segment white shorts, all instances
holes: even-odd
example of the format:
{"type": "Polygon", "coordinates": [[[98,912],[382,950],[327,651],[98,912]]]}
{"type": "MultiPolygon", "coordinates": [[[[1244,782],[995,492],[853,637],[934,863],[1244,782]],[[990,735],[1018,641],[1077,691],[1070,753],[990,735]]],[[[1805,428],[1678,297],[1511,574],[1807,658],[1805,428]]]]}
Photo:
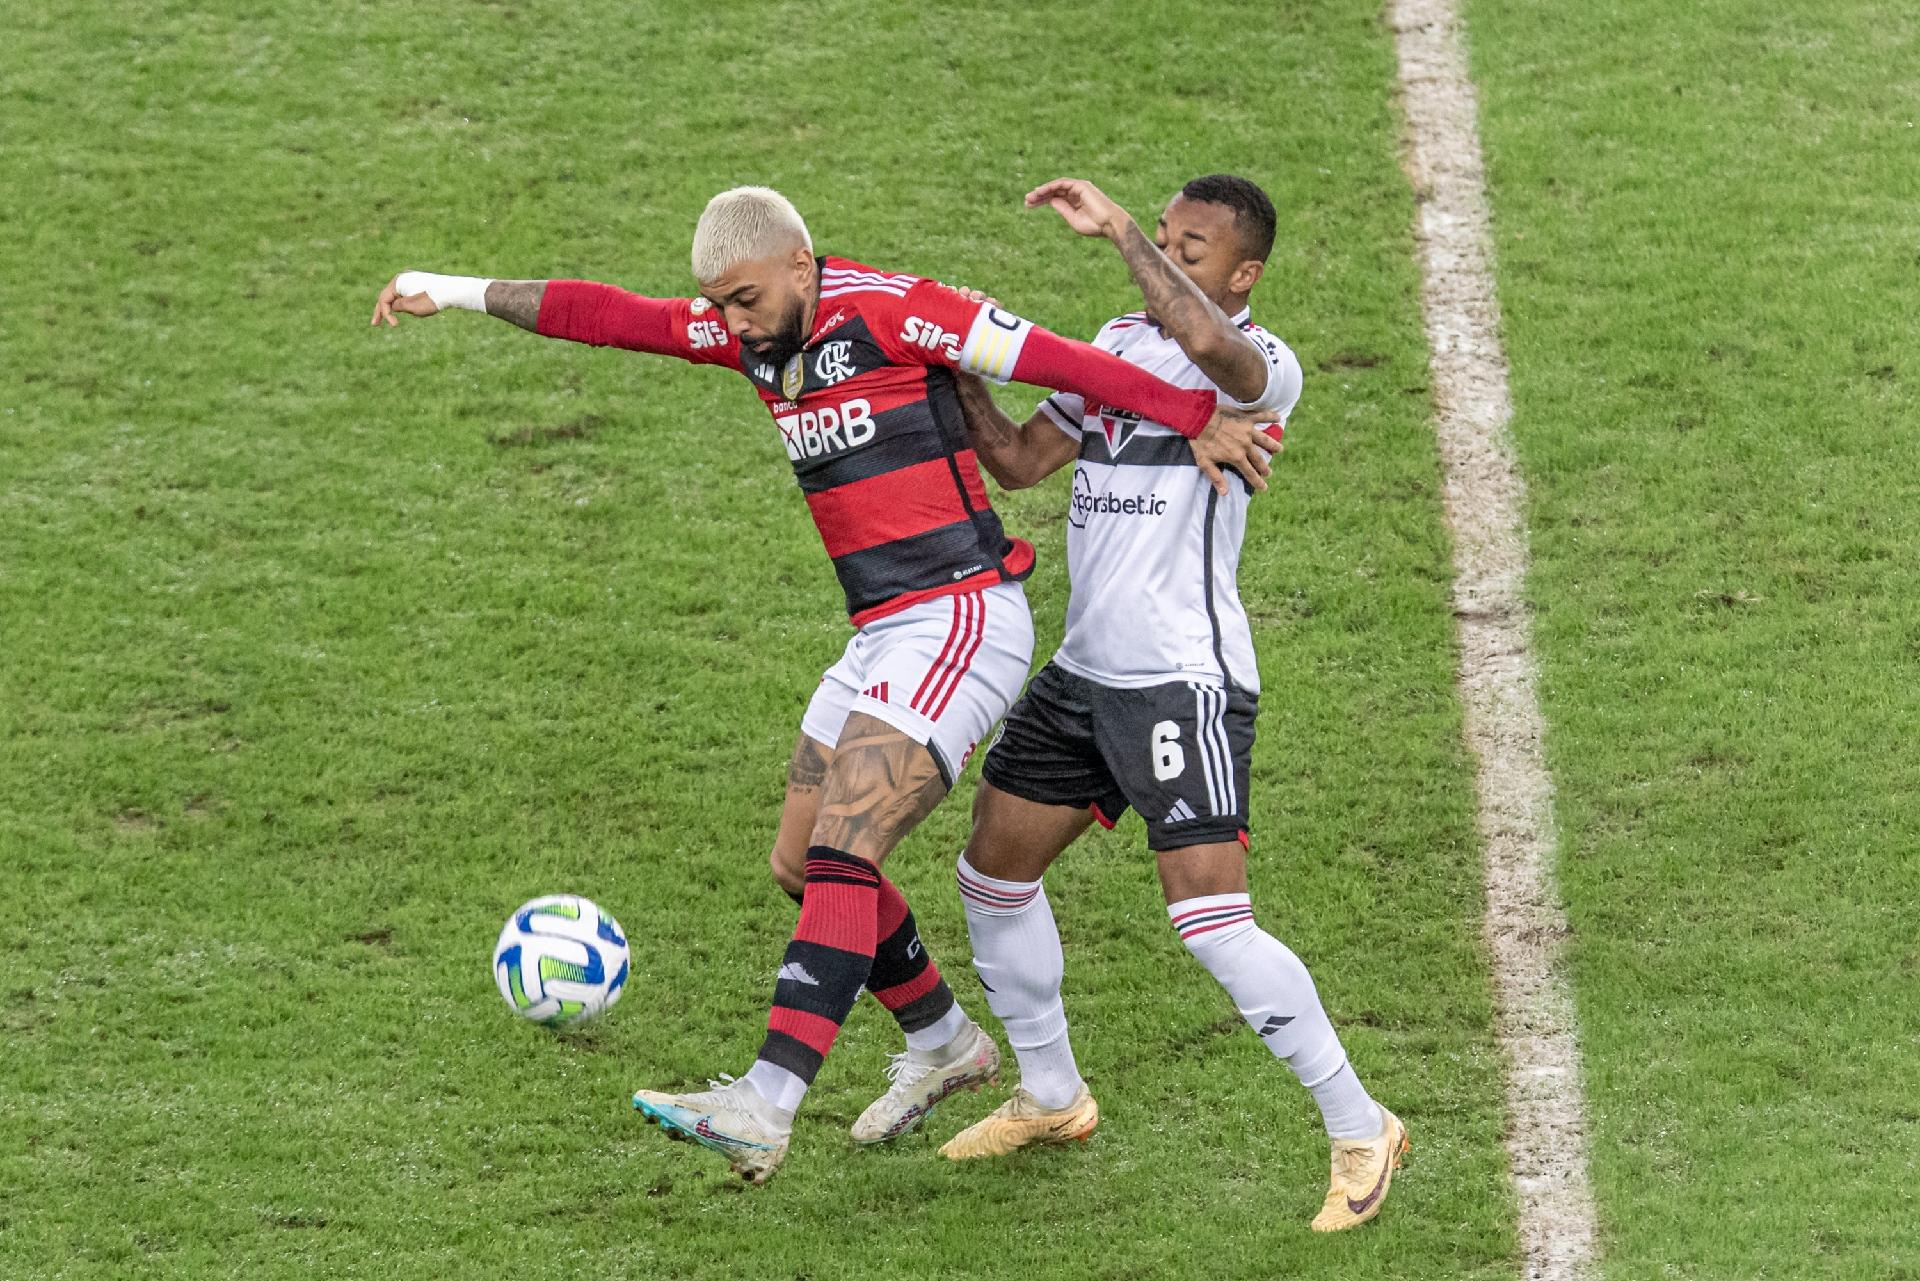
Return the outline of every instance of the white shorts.
{"type": "Polygon", "coordinates": [[[982,590],[931,599],[868,623],[851,638],[841,659],[826,671],[802,718],[802,732],[825,746],[835,747],[848,715],[855,711],[878,718],[928,747],[950,788],[974,750],[1011,706],[1028,676],[1034,642],[1030,610],[1019,583],[1000,583],[982,590]]]}

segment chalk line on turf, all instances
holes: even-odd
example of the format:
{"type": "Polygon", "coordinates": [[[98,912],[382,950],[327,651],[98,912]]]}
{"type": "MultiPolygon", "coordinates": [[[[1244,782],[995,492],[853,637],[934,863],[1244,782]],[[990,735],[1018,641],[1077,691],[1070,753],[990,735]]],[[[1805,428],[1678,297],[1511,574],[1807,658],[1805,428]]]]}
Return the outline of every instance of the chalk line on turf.
{"type": "Polygon", "coordinates": [[[1508,431],[1512,408],[1499,325],[1476,96],[1468,71],[1456,0],[1391,0],[1387,16],[1396,36],[1407,136],[1404,164],[1415,191],[1424,319],[1430,350],[1445,509],[1454,540],[1453,608],[1458,621],[1465,736],[1477,759],[1478,824],[1484,848],[1485,936],[1493,960],[1498,1038],[1508,1058],[1508,1149],[1519,1206],[1518,1234],[1525,1276],[1532,1281],[1581,1281],[1595,1274],[1596,1218],[1588,1175],[1577,1024],[1558,954],[1567,928],[1553,877],[1552,784],[1545,765],[1524,586],[1528,555],[1523,516],[1524,493],[1508,431]]]}

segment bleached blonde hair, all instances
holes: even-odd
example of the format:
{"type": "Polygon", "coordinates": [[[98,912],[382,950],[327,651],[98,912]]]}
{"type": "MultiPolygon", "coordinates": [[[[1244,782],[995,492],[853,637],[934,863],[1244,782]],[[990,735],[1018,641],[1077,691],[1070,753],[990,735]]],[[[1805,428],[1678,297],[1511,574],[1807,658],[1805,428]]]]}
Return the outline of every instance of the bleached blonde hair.
{"type": "Polygon", "coordinates": [[[803,244],[811,252],[811,240],[801,216],[788,199],[767,187],[744,186],[724,191],[711,199],[699,219],[692,240],[691,261],[694,278],[703,282],[715,279],[739,262],[777,256],[803,244]]]}

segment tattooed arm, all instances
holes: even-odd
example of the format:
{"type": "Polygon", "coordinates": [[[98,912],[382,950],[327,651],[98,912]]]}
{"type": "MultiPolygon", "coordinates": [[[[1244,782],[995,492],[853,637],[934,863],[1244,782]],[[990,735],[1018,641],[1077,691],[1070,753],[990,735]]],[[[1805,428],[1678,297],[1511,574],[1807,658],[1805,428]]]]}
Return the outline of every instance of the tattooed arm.
{"type": "Polygon", "coordinates": [[[397,325],[400,313],[424,318],[450,308],[482,311],[541,336],[676,357],[694,363],[738,365],[739,343],[702,300],[689,298],[651,298],[606,284],[576,280],[500,280],[409,271],[396,276],[380,293],[371,323],[397,325]]]}
{"type": "Polygon", "coordinates": [[[542,280],[525,280],[513,281],[495,280],[488,283],[484,297],[486,312],[526,330],[538,332],[538,319],[541,300],[549,282],[542,280]]]}
{"type": "Polygon", "coordinates": [[[1093,184],[1078,179],[1059,179],[1035,189],[1025,199],[1030,207],[1049,203],[1077,233],[1108,238],[1120,252],[1144,298],[1149,313],[1221,390],[1238,402],[1250,403],[1266,391],[1270,372],[1265,357],[1236,325],[1140,228],[1132,218],[1093,184]]]}

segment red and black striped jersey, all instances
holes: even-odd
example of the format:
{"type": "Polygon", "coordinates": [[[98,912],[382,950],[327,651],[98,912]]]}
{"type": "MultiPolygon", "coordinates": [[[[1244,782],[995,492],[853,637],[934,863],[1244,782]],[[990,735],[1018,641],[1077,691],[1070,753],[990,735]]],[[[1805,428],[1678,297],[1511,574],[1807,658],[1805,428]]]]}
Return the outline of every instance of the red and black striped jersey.
{"type": "Polygon", "coordinates": [[[876,270],[842,258],[824,257],[813,328],[800,352],[778,368],[741,346],[705,298],[650,299],[608,286],[578,281],[550,281],[540,304],[537,329],[542,335],[644,351],[735,368],[752,382],[772,416],[846,598],[848,613],[856,626],[929,598],[1025,578],[1035,562],[1031,544],[1007,536],[989,500],[963,422],[951,371],[957,367],[1005,381],[1012,377],[1064,389],[1092,385],[1109,401],[1157,406],[1195,434],[1214,408],[1210,392],[1200,401],[1084,344],[1071,343],[935,282],[876,270]]]}

